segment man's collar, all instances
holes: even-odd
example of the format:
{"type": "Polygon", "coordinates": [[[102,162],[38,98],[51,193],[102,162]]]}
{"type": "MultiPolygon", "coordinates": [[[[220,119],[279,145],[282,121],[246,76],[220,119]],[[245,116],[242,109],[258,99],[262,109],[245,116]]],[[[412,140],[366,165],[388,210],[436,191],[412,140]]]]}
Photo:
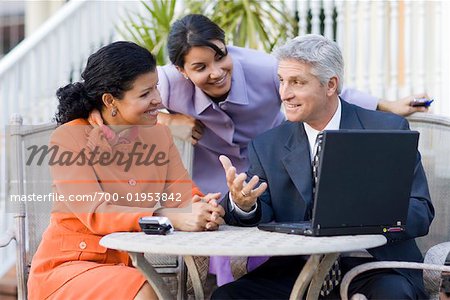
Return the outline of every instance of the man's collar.
{"type": "MultiPolygon", "coordinates": [[[[308,124],[304,122],[304,126],[310,148],[310,158],[313,159],[314,151],[314,145],[316,142],[317,137],[320,131],[317,130],[313,128],[308,124]]],[[[341,114],[342,111],[340,98],[339,100],[338,98],[338,105],[336,110],[333,116],[323,130],[337,130],[340,128],[341,114]]]]}
{"type": "Polygon", "coordinates": [[[339,129],[364,129],[364,127],[360,120],[356,110],[356,106],[353,105],[346,102],[345,100],[341,99],[342,108],[341,119],[339,129]]]}

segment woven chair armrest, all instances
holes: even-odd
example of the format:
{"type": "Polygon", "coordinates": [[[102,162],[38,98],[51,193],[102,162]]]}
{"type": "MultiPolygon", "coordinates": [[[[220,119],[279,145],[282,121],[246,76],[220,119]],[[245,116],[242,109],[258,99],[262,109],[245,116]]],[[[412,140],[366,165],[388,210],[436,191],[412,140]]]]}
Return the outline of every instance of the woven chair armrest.
{"type": "Polygon", "coordinates": [[[362,273],[372,270],[377,269],[396,268],[415,269],[428,270],[432,270],[450,272],[450,266],[439,265],[435,264],[415,263],[411,262],[391,261],[383,261],[381,262],[374,262],[362,264],[351,269],[344,277],[341,283],[340,291],[341,299],[344,300],[348,300],[348,289],[351,282],[356,276],[362,273]]]}
{"type": "Polygon", "coordinates": [[[430,264],[444,264],[447,257],[450,252],[450,242],[443,242],[432,247],[427,251],[424,258],[424,262],[430,264]]]}
{"type": "MultiPolygon", "coordinates": [[[[424,263],[429,264],[444,265],[447,257],[450,252],[450,242],[445,242],[436,245],[430,248],[426,253],[424,259],[424,263]]],[[[439,293],[439,291],[441,280],[441,272],[436,270],[424,270],[423,275],[425,287],[430,296],[435,296],[436,298],[439,293]]]]}
{"type": "Polygon", "coordinates": [[[13,230],[7,230],[5,233],[1,234],[0,235],[0,248],[6,247],[12,240],[15,240],[15,234],[13,230]]]}

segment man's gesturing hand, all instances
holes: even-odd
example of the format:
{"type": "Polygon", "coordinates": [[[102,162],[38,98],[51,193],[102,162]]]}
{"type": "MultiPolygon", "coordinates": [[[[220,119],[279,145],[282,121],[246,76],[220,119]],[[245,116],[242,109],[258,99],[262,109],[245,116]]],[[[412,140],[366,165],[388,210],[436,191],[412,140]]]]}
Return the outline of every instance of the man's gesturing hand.
{"type": "Polygon", "coordinates": [[[227,156],[221,155],[219,159],[225,171],[227,184],[231,195],[232,199],[237,206],[244,211],[250,211],[255,204],[258,197],[265,191],[267,187],[267,183],[262,183],[257,187],[256,187],[259,181],[259,177],[255,175],[251,179],[250,181],[246,183],[247,175],[244,173],[236,174],[236,168],[232,164],[230,160],[227,156]]]}

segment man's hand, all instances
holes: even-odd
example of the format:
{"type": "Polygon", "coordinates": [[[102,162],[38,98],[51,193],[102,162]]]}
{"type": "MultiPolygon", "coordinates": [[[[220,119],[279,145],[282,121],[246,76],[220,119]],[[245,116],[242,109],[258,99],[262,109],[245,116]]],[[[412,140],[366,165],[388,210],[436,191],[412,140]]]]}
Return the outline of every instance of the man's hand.
{"type": "Polygon", "coordinates": [[[173,135],[174,136],[184,140],[190,141],[194,145],[202,138],[205,125],[200,121],[190,116],[181,114],[169,114],[161,112],[158,115],[158,122],[167,126],[170,127],[173,135]]]}
{"type": "Polygon", "coordinates": [[[256,189],[255,187],[259,181],[259,177],[255,175],[251,179],[247,184],[245,181],[248,176],[244,173],[236,174],[236,168],[232,164],[230,160],[227,156],[221,155],[219,158],[225,171],[227,184],[233,201],[239,208],[246,212],[250,211],[255,204],[259,196],[265,191],[267,187],[267,183],[261,183],[256,189]]]}
{"type": "Polygon", "coordinates": [[[398,100],[392,101],[384,100],[380,100],[378,104],[377,109],[381,111],[391,112],[403,116],[407,116],[413,113],[418,112],[427,112],[429,108],[421,106],[416,107],[410,106],[410,102],[414,100],[414,98],[429,98],[427,94],[417,94],[415,95],[411,95],[407,97],[398,100]]]}

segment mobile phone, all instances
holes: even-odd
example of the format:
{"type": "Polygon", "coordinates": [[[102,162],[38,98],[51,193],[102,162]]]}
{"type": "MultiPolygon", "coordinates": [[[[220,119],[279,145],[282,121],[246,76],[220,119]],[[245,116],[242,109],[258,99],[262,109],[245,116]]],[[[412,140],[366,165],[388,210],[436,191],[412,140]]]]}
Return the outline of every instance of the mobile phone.
{"type": "Polygon", "coordinates": [[[143,217],[139,219],[139,224],[143,232],[147,234],[156,235],[165,235],[169,233],[172,233],[174,229],[170,221],[167,217],[156,217],[152,216],[152,217],[148,216],[150,217],[143,217]]]}
{"type": "Polygon", "coordinates": [[[421,98],[414,98],[414,100],[410,102],[410,106],[417,107],[429,107],[434,100],[435,99],[421,98]]]}

